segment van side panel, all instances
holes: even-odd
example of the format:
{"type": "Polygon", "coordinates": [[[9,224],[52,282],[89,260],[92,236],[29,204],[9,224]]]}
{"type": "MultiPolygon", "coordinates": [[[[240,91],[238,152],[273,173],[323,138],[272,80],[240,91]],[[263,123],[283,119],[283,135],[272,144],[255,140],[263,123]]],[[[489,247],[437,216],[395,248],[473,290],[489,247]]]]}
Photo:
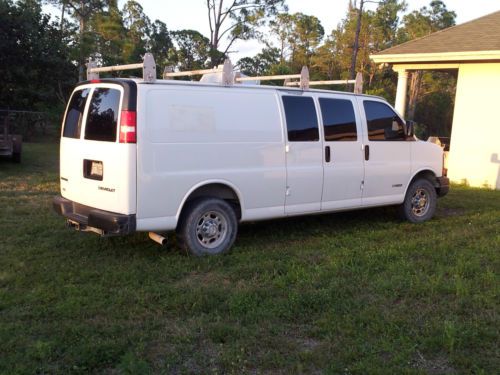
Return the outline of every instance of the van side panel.
{"type": "Polygon", "coordinates": [[[138,127],[138,167],[137,208],[138,230],[161,229],[174,229],[183,202],[193,187],[215,181],[234,187],[241,200],[242,220],[255,219],[255,214],[272,217],[284,216],[286,170],[282,123],[275,91],[248,90],[232,87],[225,88],[158,85],[153,86],[139,85],[138,108],[138,122],[143,125],[138,127]]]}

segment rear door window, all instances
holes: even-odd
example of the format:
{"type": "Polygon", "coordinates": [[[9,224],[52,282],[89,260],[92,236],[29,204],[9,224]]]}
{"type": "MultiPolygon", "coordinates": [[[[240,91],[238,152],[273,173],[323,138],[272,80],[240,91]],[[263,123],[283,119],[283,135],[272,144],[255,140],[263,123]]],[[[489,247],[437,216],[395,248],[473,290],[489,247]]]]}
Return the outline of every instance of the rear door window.
{"type": "Polygon", "coordinates": [[[288,140],[291,142],[302,142],[319,141],[318,121],[313,98],[309,97],[287,96],[282,96],[288,132],[288,140]]]}
{"type": "Polygon", "coordinates": [[[67,111],[63,131],[63,137],[72,138],[80,138],[82,124],[84,111],[90,89],[82,89],[74,92],[70,100],[67,111]]]}
{"type": "Polygon", "coordinates": [[[89,140],[115,142],[117,137],[117,124],[120,101],[120,90],[109,88],[96,88],[93,93],[90,104],[87,117],[87,122],[85,130],[85,139],[89,140]]]}
{"type": "Polygon", "coordinates": [[[339,99],[319,98],[320,106],[323,120],[325,140],[328,141],[356,141],[357,139],[356,118],[351,100],[339,99]]]}

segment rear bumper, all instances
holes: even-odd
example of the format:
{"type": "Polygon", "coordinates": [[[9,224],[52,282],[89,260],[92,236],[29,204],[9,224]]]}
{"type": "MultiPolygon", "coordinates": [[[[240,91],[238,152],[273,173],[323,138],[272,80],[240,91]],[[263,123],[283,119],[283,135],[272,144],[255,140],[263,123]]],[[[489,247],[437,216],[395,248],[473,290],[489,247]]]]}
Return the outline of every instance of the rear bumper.
{"type": "Polygon", "coordinates": [[[91,231],[96,232],[104,236],[121,235],[129,234],[135,232],[136,228],[136,216],[120,214],[102,210],[80,204],[64,198],[60,196],[56,196],[53,200],[53,207],[56,212],[67,219],[69,226],[73,227],[78,230],[85,231],[91,231]]]}
{"type": "Polygon", "coordinates": [[[437,177],[436,180],[436,188],[437,194],[440,198],[441,197],[445,196],[449,191],[449,184],[450,186],[449,178],[443,176],[441,177],[437,177]]]}

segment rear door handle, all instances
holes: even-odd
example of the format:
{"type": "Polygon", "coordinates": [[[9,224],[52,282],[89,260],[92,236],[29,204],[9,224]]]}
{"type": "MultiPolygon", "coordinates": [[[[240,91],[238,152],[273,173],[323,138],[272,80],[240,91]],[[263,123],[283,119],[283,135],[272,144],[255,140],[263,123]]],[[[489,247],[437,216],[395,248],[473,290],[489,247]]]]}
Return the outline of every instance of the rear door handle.
{"type": "Polygon", "coordinates": [[[325,162],[330,162],[331,158],[331,153],[330,146],[326,146],[325,149],[325,162]]]}
{"type": "Polygon", "coordinates": [[[369,146],[367,145],[364,146],[365,159],[366,161],[369,160],[370,153],[369,148],[369,146]]]}

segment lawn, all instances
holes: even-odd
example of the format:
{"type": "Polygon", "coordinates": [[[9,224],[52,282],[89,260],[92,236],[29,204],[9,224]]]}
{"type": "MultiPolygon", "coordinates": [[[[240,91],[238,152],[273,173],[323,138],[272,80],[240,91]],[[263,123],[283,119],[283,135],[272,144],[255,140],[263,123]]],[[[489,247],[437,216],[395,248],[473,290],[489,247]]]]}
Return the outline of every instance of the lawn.
{"type": "Polygon", "coordinates": [[[393,207],[241,225],[238,239],[229,255],[196,259],[169,246],[162,248],[142,234],[121,238],[102,239],[93,234],[78,233],[64,227],[64,220],[51,211],[51,198],[58,193],[57,144],[25,144],[22,165],[0,162],[0,373],[134,373],[202,373],[267,374],[312,373],[351,374],[494,374],[500,367],[499,338],[500,192],[454,186],[448,196],[439,201],[436,218],[419,226],[400,221],[393,207]]]}

